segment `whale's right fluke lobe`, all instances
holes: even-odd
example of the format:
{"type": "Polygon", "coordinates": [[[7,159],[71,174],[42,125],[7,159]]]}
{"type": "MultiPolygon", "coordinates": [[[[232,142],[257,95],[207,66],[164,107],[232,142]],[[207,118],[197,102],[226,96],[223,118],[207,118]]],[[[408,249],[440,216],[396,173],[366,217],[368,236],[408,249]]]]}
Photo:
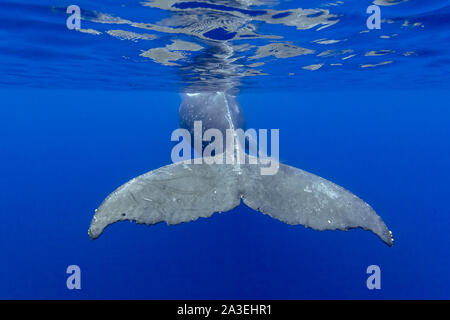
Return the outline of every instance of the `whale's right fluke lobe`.
{"type": "Polygon", "coordinates": [[[131,220],[139,223],[152,224],[163,222],[174,224],[191,221],[201,217],[208,217],[215,212],[222,212],[230,210],[239,204],[241,200],[249,207],[292,225],[300,224],[318,230],[346,230],[352,228],[361,228],[372,231],[391,247],[393,243],[392,235],[382,220],[369,205],[348,191],[327,180],[296,168],[281,164],[275,175],[261,175],[261,164],[250,164],[247,160],[246,164],[235,165],[225,164],[196,164],[178,163],[157,169],[136,178],[123,185],[106,198],[95,214],[89,230],[90,237],[94,239],[100,236],[106,226],[121,220],[131,220]]]}
{"type": "Polygon", "coordinates": [[[288,224],[295,225],[300,224],[318,230],[347,230],[353,228],[361,228],[372,231],[389,246],[393,246],[393,239],[392,234],[383,221],[369,205],[347,190],[323,178],[299,169],[279,163],[279,171],[274,175],[261,175],[258,166],[252,165],[245,165],[245,177],[242,181],[243,191],[243,200],[245,204],[253,209],[269,215],[288,224]]]}

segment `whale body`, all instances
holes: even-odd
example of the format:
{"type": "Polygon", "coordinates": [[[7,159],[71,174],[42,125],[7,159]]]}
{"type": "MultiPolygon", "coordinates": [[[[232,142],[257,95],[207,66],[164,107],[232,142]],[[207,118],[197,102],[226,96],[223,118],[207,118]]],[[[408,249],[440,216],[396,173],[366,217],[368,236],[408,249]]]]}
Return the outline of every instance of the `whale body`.
{"type": "MultiPolygon", "coordinates": [[[[108,196],[96,211],[88,232],[92,240],[98,238],[107,226],[118,221],[128,220],[149,225],[165,222],[169,225],[192,221],[202,217],[206,218],[217,212],[226,212],[243,203],[249,207],[291,225],[301,225],[318,230],[346,230],[354,228],[360,228],[371,231],[389,246],[393,245],[393,235],[383,221],[369,205],[350,192],[332,182],[308,172],[277,162],[278,170],[275,175],[260,175],[261,167],[267,165],[258,158],[245,154],[245,162],[238,164],[217,164],[207,159],[201,164],[194,164],[189,160],[176,163],[151,171],[135,178],[121,186],[108,196]]],[[[194,133],[194,121],[203,121],[203,130],[218,129],[224,134],[227,129],[245,129],[244,114],[235,97],[224,92],[185,93],[179,110],[180,126],[194,133]]]]}

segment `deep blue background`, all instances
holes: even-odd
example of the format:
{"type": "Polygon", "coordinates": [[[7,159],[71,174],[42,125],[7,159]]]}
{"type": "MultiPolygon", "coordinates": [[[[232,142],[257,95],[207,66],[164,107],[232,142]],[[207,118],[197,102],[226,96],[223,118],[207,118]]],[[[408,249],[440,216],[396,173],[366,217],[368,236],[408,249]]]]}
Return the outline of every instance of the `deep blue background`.
{"type": "Polygon", "coordinates": [[[360,230],[319,232],[299,226],[290,226],[241,206],[232,211],[190,223],[169,227],[163,224],[150,227],[124,222],[109,226],[98,240],[91,241],[86,233],[95,209],[110,192],[130,178],[169,163],[171,146],[170,133],[178,127],[177,113],[180,97],[175,93],[71,91],[2,89],[1,94],[0,123],[0,212],[0,298],[127,298],[182,298],[266,298],[270,299],[315,298],[450,298],[449,213],[448,205],[450,173],[450,129],[449,93],[436,91],[390,91],[375,89],[371,92],[273,92],[269,94],[242,94],[239,98],[246,113],[248,128],[279,128],[281,161],[327,178],[350,190],[373,206],[394,233],[395,245],[390,249],[370,232],[360,230]],[[382,274],[382,290],[370,292],[366,287],[366,267],[372,264],[380,265],[382,274]],[[66,267],[72,264],[80,265],[82,272],[82,290],[69,291],[66,287],[66,267]]]}

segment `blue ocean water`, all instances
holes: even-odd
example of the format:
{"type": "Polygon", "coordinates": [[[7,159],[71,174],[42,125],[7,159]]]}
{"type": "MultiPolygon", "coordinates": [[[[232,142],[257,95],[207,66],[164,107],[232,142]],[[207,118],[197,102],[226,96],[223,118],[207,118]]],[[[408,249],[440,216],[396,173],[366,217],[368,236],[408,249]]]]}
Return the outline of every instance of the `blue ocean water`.
{"type": "Polygon", "coordinates": [[[437,299],[450,299],[450,248],[448,196],[450,175],[449,44],[450,1],[242,1],[108,1],[99,2],[77,1],[82,13],[81,30],[68,30],[66,25],[68,1],[0,1],[0,164],[0,213],[0,299],[437,299]],[[280,128],[280,161],[316,174],[339,184],[368,202],[384,220],[396,238],[391,249],[369,231],[320,231],[285,224],[241,205],[235,210],[171,227],[161,223],[150,227],[124,221],[108,227],[99,239],[90,241],[87,231],[95,209],[110,192],[133,177],[171,163],[171,132],[177,128],[181,91],[229,90],[235,94],[246,114],[247,128],[280,128]],[[381,7],[381,30],[366,29],[367,7],[374,3],[381,7]],[[67,290],[67,266],[78,265],[81,270],[81,290],[67,290]],[[366,268],[377,264],[381,270],[381,290],[368,290],[366,268]]]}

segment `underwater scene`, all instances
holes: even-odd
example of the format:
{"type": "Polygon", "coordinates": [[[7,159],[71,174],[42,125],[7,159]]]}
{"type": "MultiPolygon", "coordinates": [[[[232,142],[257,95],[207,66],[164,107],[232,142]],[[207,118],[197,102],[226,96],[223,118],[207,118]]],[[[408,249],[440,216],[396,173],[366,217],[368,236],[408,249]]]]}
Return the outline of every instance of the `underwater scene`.
{"type": "Polygon", "coordinates": [[[0,299],[171,299],[331,300],[342,299],[450,299],[450,211],[447,201],[450,197],[450,0],[146,0],[72,1],[0,0],[0,257],[0,299]]]}

